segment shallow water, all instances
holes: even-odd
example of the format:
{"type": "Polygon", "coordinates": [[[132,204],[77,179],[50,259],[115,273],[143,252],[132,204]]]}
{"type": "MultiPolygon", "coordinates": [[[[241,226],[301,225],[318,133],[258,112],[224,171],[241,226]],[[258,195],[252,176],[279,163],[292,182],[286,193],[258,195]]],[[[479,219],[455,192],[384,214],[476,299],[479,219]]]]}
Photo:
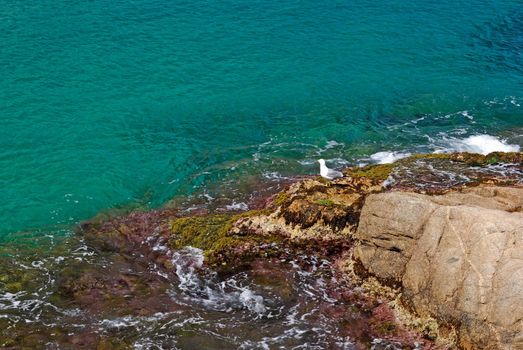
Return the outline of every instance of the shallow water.
{"type": "MultiPolygon", "coordinates": [[[[332,261],[286,249],[277,258],[253,260],[249,266],[232,273],[220,274],[202,265],[203,255],[199,249],[188,247],[178,251],[171,251],[152,235],[141,249],[137,249],[131,258],[118,253],[104,253],[75,238],[60,242],[41,241],[40,246],[48,249],[37,254],[20,246],[1,257],[0,274],[0,346],[16,348],[20,346],[51,349],[91,349],[95,348],[156,349],[357,349],[372,347],[379,349],[417,348],[430,342],[404,332],[395,337],[395,327],[389,318],[380,319],[373,314],[380,304],[371,301],[347,281],[339,280],[333,272],[332,261]],[[168,268],[156,264],[155,260],[144,256],[148,251],[166,255],[171,263],[168,268]],[[381,330],[392,325],[392,331],[381,330]]],[[[5,254],[7,247],[0,247],[5,254]]]]}
{"type": "Polygon", "coordinates": [[[316,158],[325,157],[332,166],[372,161],[369,156],[379,151],[414,152],[459,148],[460,141],[473,134],[490,134],[521,145],[523,90],[523,8],[518,0],[419,1],[378,2],[367,0],[320,3],[316,1],[180,1],[150,0],[40,1],[4,0],[0,6],[0,197],[0,235],[4,240],[14,231],[55,232],[102,210],[122,206],[158,206],[174,196],[198,195],[205,199],[225,197],[231,202],[260,182],[269,178],[317,172],[316,158]]]}

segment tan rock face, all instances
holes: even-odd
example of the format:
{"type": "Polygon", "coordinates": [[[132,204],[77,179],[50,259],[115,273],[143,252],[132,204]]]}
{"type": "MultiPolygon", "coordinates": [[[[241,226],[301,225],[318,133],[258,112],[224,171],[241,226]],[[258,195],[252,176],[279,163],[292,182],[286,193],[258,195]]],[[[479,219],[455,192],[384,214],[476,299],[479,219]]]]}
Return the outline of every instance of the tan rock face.
{"type": "Polygon", "coordinates": [[[320,179],[309,179],[293,184],[285,191],[281,192],[275,200],[275,210],[269,214],[256,215],[240,221],[233,227],[234,232],[249,231],[254,231],[258,234],[275,233],[295,239],[319,239],[323,240],[346,239],[356,230],[362,205],[367,194],[382,190],[381,181],[376,181],[365,178],[344,177],[333,181],[327,181],[320,179]]]}
{"type": "Polygon", "coordinates": [[[457,328],[460,346],[466,349],[523,349],[523,188],[474,187],[458,193],[435,196],[398,192],[381,193],[368,196],[362,210],[359,227],[355,237],[359,242],[354,253],[355,258],[367,272],[384,281],[401,286],[403,302],[420,316],[431,316],[457,328]]]}

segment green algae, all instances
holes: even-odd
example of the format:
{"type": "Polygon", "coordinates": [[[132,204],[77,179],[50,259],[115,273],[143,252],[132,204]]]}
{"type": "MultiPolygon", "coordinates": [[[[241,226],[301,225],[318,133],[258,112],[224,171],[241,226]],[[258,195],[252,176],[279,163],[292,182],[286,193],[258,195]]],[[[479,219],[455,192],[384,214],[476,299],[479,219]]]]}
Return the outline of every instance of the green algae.
{"type": "Polygon", "coordinates": [[[7,292],[14,293],[20,292],[23,288],[23,286],[21,282],[13,282],[5,285],[5,289],[7,292]]]}
{"type": "Polygon", "coordinates": [[[493,152],[486,155],[469,153],[461,153],[449,154],[450,159],[455,160],[461,161],[469,165],[474,166],[481,166],[504,163],[518,164],[523,165],[523,152],[493,152]]]}
{"type": "Polygon", "coordinates": [[[414,160],[423,159],[451,159],[450,154],[446,153],[422,153],[418,154],[415,154],[397,161],[394,163],[409,163],[414,160]]]}
{"type": "Polygon", "coordinates": [[[386,180],[393,170],[395,166],[394,162],[393,164],[382,164],[366,166],[361,168],[352,168],[346,173],[350,176],[357,178],[365,177],[371,180],[382,181],[386,180]]]}
{"type": "Polygon", "coordinates": [[[284,204],[290,197],[286,190],[284,190],[279,193],[278,193],[273,202],[276,206],[280,206],[284,204]]]}
{"type": "Polygon", "coordinates": [[[334,201],[333,201],[329,199],[320,199],[313,202],[316,204],[328,207],[330,207],[334,206],[334,201]]]}
{"type": "Polygon", "coordinates": [[[347,171],[348,175],[353,177],[358,178],[364,177],[369,179],[379,181],[385,181],[398,165],[409,165],[413,163],[417,160],[424,159],[445,159],[454,160],[451,154],[435,153],[433,154],[416,154],[399,160],[393,163],[385,164],[379,164],[369,165],[364,167],[358,168],[352,168],[347,171]]]}
{"type": "Polygon", "coordinates": [[[206,251],[216,249],[221,244],[230,239],[226,233],[231,229],[234,222],[235,215],[227,214],[216,214],[211,215],[187,217],[183,217],[172,220],[170,225],[173,235],[170,240],[171,247],[178,249],[189,245],[206,251]]]}
{"type": "Polygon", "coordinates": [[[181,217],[171,220],[170,224],[171,234],[169,241],[170,247],[174,249],[180,249],[186,246],[190,246],[204,250],[205,261],[212,265],[225,262],[221,258],[228,255],[223,253],[230,252],[249,244],[278,241],[282,239],[275,236],[260,236],[249,234],[245,232],[232,233],[231,230],[236,222],[243,218],[248,218],[256,215],[267,214],[268,210],[255,210],[239,214],[212,214],[199,216],[185,217],[181,217]]]}
{"type": "Polygon", "coordinates": [[[505,163],[518,164],[523,165],[523,152],[492,152],[486,155],[475,153],[460,152],[456,153],[446,153],[424,154],[416,154],[400,160],[395,163],[407,165],[418,159],[447,159],[453,161],[461,162],[471,166],[485,166],[494,164],[505,163]]]}

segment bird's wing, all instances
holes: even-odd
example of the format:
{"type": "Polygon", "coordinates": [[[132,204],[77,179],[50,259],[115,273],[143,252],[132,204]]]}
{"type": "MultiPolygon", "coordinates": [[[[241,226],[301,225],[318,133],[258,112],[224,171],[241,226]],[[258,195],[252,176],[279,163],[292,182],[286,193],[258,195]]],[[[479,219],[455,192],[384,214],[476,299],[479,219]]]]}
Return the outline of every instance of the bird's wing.
{"type": "Polygon", "coordinates": [[[327,176],[332,178],[336,178],[343,177],[343,174],[340,172],[332,169],[328,169],[327,176]]]}

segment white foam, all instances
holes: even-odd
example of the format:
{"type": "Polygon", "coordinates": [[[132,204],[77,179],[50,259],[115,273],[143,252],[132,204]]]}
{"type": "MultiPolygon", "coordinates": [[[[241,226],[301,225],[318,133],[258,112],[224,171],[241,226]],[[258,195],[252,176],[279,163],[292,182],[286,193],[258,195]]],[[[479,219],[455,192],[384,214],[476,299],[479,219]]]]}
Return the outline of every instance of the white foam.
{"type": "Polygon", "coordinates": [[[42,268],[44,263],[45,262],[41,261],[37,260],[39,261],[34,261],[31,263],[32,267],[37,268],[42,268]]]}
{"type": "MultiPolygon", "coordinates": [[[[312,147],[316,148],[316,153],[317,155],[321,155],[329,150],[336,148],[341,148],[345,146],[345,144],[343,143],[338,142],[334,140],[328,140],[326,144],[323,148],[315,146],[312,147]]],[[[312,145],[305,144],[301,144],[304,146],[310,146],[312,145]]]]}
{"type": "Polygon", "coordinates": [[[298,163],[304,166],[309,166],[314,164],[315,165],[317,161],[312,159],[305,159],[303,160],[298,160],[298,163]]]}
{"type": "Polygon", "coordinates": [[[255,294],[249,289],[244,289],[240,294],[239,301],[249,310],[258,314],[262,314],[266,312],[266,308],[263,302],[263,297],[255,294]]]}
{"type": "Polygon", "coordinates": [[[121,318],[113,319],[104,319],[99,323],[103,330],[104,329],[119,329],[129,327],[133,327],[141,324],[142,322],[141,320],[137,318],[133,318],[132,316],[126,316],[121,318]]]}
{"type": "Polygon", "coordinates": [[[469,111],[466,110],[464,111],[459,112],[461,115],[467,118],[472,121],[474,119],[472,115],[469,114],[469,111]]]}
{"type": "Polygon", "coordinates": [[[173,253],[172,261],[175,268],[175,272],[179,280],[178,288],[184,293],[185,297],[193,301],[201,304],[208,308],[228,312],[239,309],[246,309],[254,313],[258,316],[266,314],[267,310],[262,296],[256,294],[247,286],[241,286],[236,279],[232,277],[222,282],[216,282],[214,274],[203,268],[204,259],[202,250],[191,247],[187,247],[173,253]],[[208,273],[203,275],[199,274],[199,271],[208,273]]]}
{"type": "Polygon", "coordinates": [[[405,152],[406,153],[400,152],[381,151],[383,152],[378,152],[371,155],[370,157],[371,159],[379,164],[385,164],[392,163],[400,159],[405,158],[411,155],[411,153],[405,152]]]}
{"type": "Polygon", "coordinates": [[[212,202],[215,198],[211,196],[207,193],[204,193],[202,196],[206,198],[209,202],[212,202]]]}
{"type": "Polygon", "coordinates": [[[513,105],[519,107],[521,106],[519,102],[518,104],[518,99],[517,101],[516,97],[512,96],[509,96],[510,102],[513,105]]]}
{"type": "Polygon", "coordinates": [[[509,144],[505,141],[490,135],[484,134],[482,135],[476,135],[470,136],[462,140],[458,139],[455,139],[450,142],[450,151],[454,151],[475,153],[479,153],[485,155],[492,152],[517,152],[520,150],[520,146],[512,144],[509,144]]]}
{"type": "Polygon", "coordinates": [[[341,143],[340,143],[334,140],[331,140],[327,141],[327,143],[325,147],[325,149],[330,149],[338,146],[342,146],[345,144],[341,143]]]}
{"type": "Polygon", "coordinates": [[[290,177],[283,176],[283,175],[278,172],[263,172],[262,175],[265,178],[271,180],[281,180],[290,179],[290,177]]]}
{"type": "Polygon", "coordinates": [[[168,247],[159,240],[154,244],[154,246],[152,248],[153,251],[157,252],[161,252],[168,251],[168,247]]]}
{"type": "Polygon", "coordinates": [[[382,184],[383,187],[386,188],[394,184],[396,181],[392,175],[389,175],[387,178],[382,184]]]}
{"type": "MultiPolygon", "coordinates": [[[[485,155],[494,152],[518,152],[522,148],[516,144],[510,144],[505,140],[491,135],[485,134],[472,135],[462,139],[456,136],[466,133],[466,130],[458,129],[453,131],[454,137],[442,132],[435,137],[426,136],[430,143],[429,150],[432,149],[433,153],[441,153],[462,152],[477,153],[485,155]]],[[[384,151],[371,154],[370,159],[374,162],[380,164],[385,164],[392,163],[400,159],[405,158],[412,154],[408,152],[384,151]]]]}
{"type": "Polygon", "coordinates": [[[178,251],[173,254],[172,262],[176,268],[176,274],[180,281],[179,288],[186,291],[200,287],[200,279],[195,270],[202,268],[204,259],[202,250],[194,247],[187,247],[182,250],[178,251]]]}
{"type": "Polygon", "coordinates": [[[248,205],[246,203],[242,202],[236,203],[238,202],[233,202],[232,204],[228,205],[226,205],[226,209],[231,211],[240,210],[244,211],[249,209],[248,205]]]}

